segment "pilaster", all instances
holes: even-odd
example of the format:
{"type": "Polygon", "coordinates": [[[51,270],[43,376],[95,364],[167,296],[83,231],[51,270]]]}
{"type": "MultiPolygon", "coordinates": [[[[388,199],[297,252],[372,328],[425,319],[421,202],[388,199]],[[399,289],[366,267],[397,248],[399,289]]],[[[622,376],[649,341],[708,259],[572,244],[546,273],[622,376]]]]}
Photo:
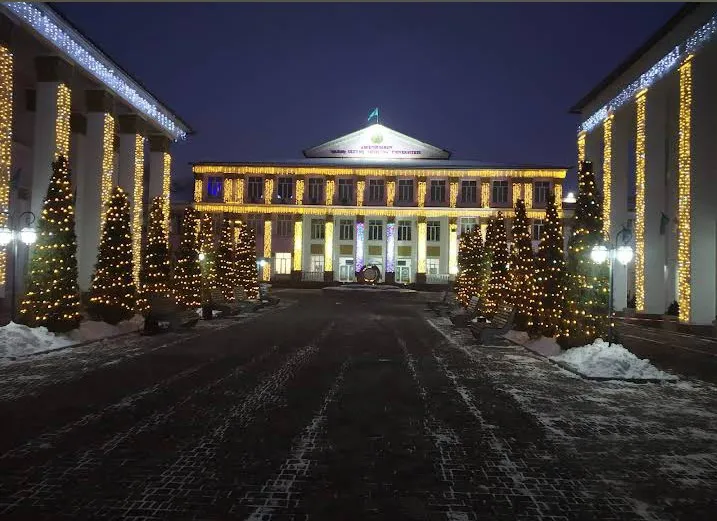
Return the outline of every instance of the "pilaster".
{"type": "Polygon", "coordinates": [[[163,135],[155,134],[148,137],[150,153],[149,162],[149,173],[148,196],[150,203],[156,197],[161,196],[164,200],[165,228],[168,232],[169,224],[170,206],[171,168],[170,139],[163,135]]]}
{"type": "MultiPolygon", "coordinates": [[[[627,224],[628,217],[627,206],[627,191],[630,147],[635,134],[635,116],[634,105],[631,104],[622,108],[613,119],[613,136],[612,140],[610,198],[612,202],[610,209],[609,237],[613,243],[623,226],[627,224]]],[[[614,310],[620,311],[627,307],[627,267],[616,261],[613,266],[614,285],[613,294],[614,310]]]]}
{"type": "Polygon", "coordinates": [[[326,214],[324,221],[324,282],[332,282],[334,278],[333,268],[334,250],[334,223],[332,215],[326,214]]]}

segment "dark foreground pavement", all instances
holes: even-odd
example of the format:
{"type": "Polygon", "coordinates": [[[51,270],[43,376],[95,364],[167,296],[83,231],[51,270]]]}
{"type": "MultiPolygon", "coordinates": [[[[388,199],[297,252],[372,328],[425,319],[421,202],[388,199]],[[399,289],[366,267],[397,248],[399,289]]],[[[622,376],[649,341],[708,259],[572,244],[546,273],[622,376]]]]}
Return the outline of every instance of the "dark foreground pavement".
{"type": "MultiPolygon", "coordinates": [[[[483,519],[715,519],[713,458],[699,468],[698,484],[673,483],[671,492],[694,494],[692,501],[675,506],[666,501],[669,482],[658,479],[655,452],[677,454],[664,437],[661,443],[639,428],[643,441],[636,447],[633,439],[593,442],[598,416],[575,396],[590,392],[590,385],[516,349],[473,354],[439,324],[430,325],[421,314],[423,306],[404,299],[358,299],[309,291],[283,295],[298,300],[295,305],[233,325],[150,339],[142,339],[0,367],[0,516],[4,519],[228,519],[279,520],[441,519],[455,521],[483,519]],[[578,409],[561,410],[567,399],[578,409]],[[569,440],[585,437],[584,447],[569,440]]],[[[634,399],[623,394],[634,387],[608,386],[594,407],[612,407],[617,427],[606,435],[626,434],[619,427],[625,416],[634,417],[634,399]]],[[[717,435],[708,428],[717,416],[701,416],[693,427],[708,434],[703,446],[716,446],[717,435]]]]}

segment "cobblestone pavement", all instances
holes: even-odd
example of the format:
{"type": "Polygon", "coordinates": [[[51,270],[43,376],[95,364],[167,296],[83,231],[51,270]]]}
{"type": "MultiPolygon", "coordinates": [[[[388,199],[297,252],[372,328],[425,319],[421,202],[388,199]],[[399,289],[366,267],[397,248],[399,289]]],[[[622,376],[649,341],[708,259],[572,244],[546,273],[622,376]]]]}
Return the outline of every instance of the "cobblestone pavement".
{"type": "Polygon", "coordinates": [[[0,516],[4,519],[81,519],[424,520],[533,519],[543,520],[714,519],[717,476],[717,390],[709,384],[643,385],[587,382],[515,348],[478,348],[466,335],[423,313],[423,306],[389,298],[366,301],[308,291],[290,294],[299,304],[239,321],[206,323],[191,333],[108,342],[0,366],[0,413],[5,421],[0,433],[0,516]]]}

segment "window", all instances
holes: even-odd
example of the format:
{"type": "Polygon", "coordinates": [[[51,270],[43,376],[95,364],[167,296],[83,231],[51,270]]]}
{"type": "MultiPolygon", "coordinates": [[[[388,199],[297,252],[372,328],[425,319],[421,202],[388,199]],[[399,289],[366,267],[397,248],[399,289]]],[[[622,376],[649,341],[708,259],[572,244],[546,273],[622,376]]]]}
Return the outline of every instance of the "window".
{"type": "Polygon", "coordinates": [[[222,198],[222,193],[223,177],[214,176],[212,177],[208,177],[207,182],[207,193],[208,197],[215,198],[222,198]]]}
{"type": "Polygon", "coordinates": [[[287,238],[292,236],[292,231],[294,219],[293,215],[277,215],[277,229],[276,233],[277,237],[287,238]]]}
{"type": "Polygon", "coordinates": [[[369,201],[374,202],[382,202],[384,199],[384,179],[369,179],[369,201]]]}
{"type": "Polygon", "coordinates": [[[339,193],[339,200],[344,204],[351,204],[353,201],[353,179],[338,179],[339,193]]]}
{"type": "Polygon", "coordinates": [[[440,241],[440,221],[427,221],[427,241],[440,241]]]}
{"type": "Polygon", "coordinates": [[[461,186],[461,202],[468,204],[470,203],[475,204],[477,201],[477,181],[473,180],[466,181],[462,181],[461,186]]]}
{"type": "Polygon", "coordinates": [[[348,220],[342,219],[339,223],[339,240],[353,240],[353,236],[354,224],[352,220],[348,220]]]}
{"type": "Polygon", "coordinates": [[[493,204],[508,204],[508,180],[499,180],[497,181],[493,181],[492,188],[492,200],[493,204]]]}
{"type": "Polygon", "coordinates": [[[398,241],[411,241],[411,221],[398,221],[398,241]]]}
{"type": "Polygon", "coordinates": [[[310,272],[324,272],[324,255],[311,255],[310,260],[310,272]]]}
{"type": "Polygon", "coordinates": [[[380,220],[369,220],[369,233],[368,240],[382,240],[383,236],[382,232],[383,228],[383,222],[380,220]]]}
{"type": "Polygon", "coordinates": [[[477,225],[476,220],[472,218],[462,218],[461,221],[461,234],[472,233],[476,229],[477,225]]]}
{"type": "Polygon", "coordinates": [[[324,219],[311,219],[311,240],[320,240],[324,239],[325,233],[324,219]]]}
{"type": "Polygon", "coordinates": [[[409,203],[413,202],[414,198],[414,183],[413,179],[399,179],[398,182],[398,202],[409,203]]]}
{"type": "Polygon", "coordinates": [[[544,220],[538,219],[534,219],[532,227],[532,239],[536,241],[541,240],[543,232],[544,224],[544,220]]]}
{"type": "Polygon", "coordinates": [[[277,274],[291,274],[291,253],[275,253],[275,259],[274,272],[277,274]]]}
{"type": "Polygon", "coordinates": [[[278,179],[277,192],[277,196],[279,200],[286,201],[290,200],[293,196],[293,178],[282,177],[278,179]]]}
{"type": "Polygon", "coordinates": [[[534,198],[535,204],[546,204],[548,197],[550,189],[550,181],[540,181],[534,183],[534,198]]]}
{"type": "Polygon", "coordinates": [[[260,177],[248,177],[248,192],[249,202],[258,202],[262,199],[263,195],[263,179],[260,177]]]}
{"type": "Polygon", "coordinates": [[[254,231],[255,238],[260,237],[263,230],[263,226],[264,216],[259,214],[250,214],[248,217],[248,227],[254,231]]]}
{"type": "Polygon", "coordinates": [[[426,268],[427,274],[432,275],[439,275],[440,258],[426,258],[426,268]]]}
{"type": "Polygon", "coordinates": [[[309,200],[311,204],[317,204],[323,202],[323,179],[317,178],[310,178],[308,181],[308,192],[309,200]]]}
{"type": "Polygon", "coordinates": [[[446,195],[446,180],[431,180],[430,191],[430,198],[432,202],[444,202],[446,195]]]}

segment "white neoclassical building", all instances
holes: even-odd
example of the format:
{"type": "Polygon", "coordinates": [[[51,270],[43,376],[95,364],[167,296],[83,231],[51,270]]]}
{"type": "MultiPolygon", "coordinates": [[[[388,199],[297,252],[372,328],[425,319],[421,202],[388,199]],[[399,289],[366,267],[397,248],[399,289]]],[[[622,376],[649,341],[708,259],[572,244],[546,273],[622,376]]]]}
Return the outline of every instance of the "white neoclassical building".
{"type": "MultiPolygon", "coordinates": [[[[101,207],[116,183],[128,193],[131,201],[135,260],[139,261],[146,200],[163,194],[169,200],[171,165],[170,143],[186,138],[192,129],[48,5],[42,3],[4,2],[0,4],[0,213],[0,227],[9,224],[23,212],[30,211],[39,216],[52,171],[51,164],[58,155],[68,156],[76,198],[76,222],[80,290],[88,290],[99,244],[101,207]]],[[[18,262],[14,266],[10,248],[0,253],[0,292],[5,293],[9,271],[15,269],[18,287],[22,284],[27,255],[26,248],[19,248],[18,262]]]]}
{"type": "MultiPolygon", "coordinates": [[[[634,239],[635,243],[634,292],[638,312],[662,314],[674,299],[679,303],[681,322],[708,325],[715,319],[717,294],[717,4],[687,4],[645,44],[572,108],[582,117],[577,139],[579,159],[592,160],[605,197],[606,230],[612,239],[628,219],[627,199],[634,191],[635,203],[634,239]]],[[[615,308],[619,310],[626,306],[628,288],[626,271],[618,266],[616,276],[615,308]]]]}

